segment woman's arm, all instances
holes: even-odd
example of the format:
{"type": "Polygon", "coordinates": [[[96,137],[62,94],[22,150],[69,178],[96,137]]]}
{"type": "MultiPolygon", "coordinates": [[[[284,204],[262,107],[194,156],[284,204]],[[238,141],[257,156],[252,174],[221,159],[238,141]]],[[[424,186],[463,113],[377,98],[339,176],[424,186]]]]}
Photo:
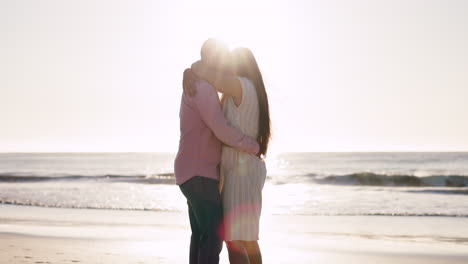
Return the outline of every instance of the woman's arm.
{"type": "Polygon", "coordinates": [[[192,72],[200,78],[205,80],[215,87],[217,91],[233,98],[237,106],[241,103],[242,97],[242,90],[241,85],[239,79],[235,75],[212,68],[209,67],[201,61],[198,61],[193,64],[191,68],[192,72]]]}
{"type": "Polygon", "coordinates": [[[183,74],[183,89],[184,93],[185,93],[191,97],[195,96],[196,94],[196,90],[195,83],[198,79],[198,77],[192,72],[190,68],[189,68],[185,70],[183,74]]]}

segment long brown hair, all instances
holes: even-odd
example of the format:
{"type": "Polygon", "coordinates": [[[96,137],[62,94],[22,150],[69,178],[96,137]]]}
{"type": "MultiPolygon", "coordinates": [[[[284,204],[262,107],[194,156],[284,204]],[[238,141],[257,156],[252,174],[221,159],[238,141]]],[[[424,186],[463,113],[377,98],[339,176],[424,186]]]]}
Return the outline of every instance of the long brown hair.
{"type": "Polygon", "coordinates": [[[265,87],[262,75],[258,66],[256,59],[250,49],[246,48],[236,48],[231,53],[231,58],[233,61],[234,70],[237,76],[248,78],[253,83],[256,90],[259,106],[259,119],[257,140],[260,146],[260,155],[266,156],[267,150],[271,135],[271,127],[268,98],[265,87]]]}

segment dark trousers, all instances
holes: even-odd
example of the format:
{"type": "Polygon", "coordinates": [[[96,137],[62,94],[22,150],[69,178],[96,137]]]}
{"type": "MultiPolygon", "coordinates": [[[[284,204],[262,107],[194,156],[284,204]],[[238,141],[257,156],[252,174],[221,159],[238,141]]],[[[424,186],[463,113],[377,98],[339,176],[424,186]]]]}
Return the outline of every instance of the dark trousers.
{"type": "Polygon", "coordinates": [[[220,236],[222,217],[222,207],[220,195],[218,189],[218,181],[204,177],[196,176],[179,186],[182,192],[187,199],[190,222],[192,232],[190,246],[190,264],[219,264],[219,255],[222,249],[222,240],[220,236]]]}

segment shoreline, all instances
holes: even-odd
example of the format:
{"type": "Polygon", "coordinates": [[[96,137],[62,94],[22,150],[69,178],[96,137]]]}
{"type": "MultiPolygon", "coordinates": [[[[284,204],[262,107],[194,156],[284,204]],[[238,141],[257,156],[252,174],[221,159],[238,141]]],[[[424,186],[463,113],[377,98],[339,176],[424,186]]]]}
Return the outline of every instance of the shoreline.
{"type": "MultiPolygon", "coordinates": [[[[387,213],[355,214],[318,214],[296,213],[272,213],[269,215],[276,216],[293,216],[316,217],[429,217],[456,218],[468,218],[468,214],[447,215],[443,214],[403,214],[387,213]]],[[[148,209],[138,209],[116,208],[109,208],[87,207],[60,207],[36,205],[24,204],[20,204],[9,202],[0,202],[0,210],[2,206],[22,207],[43,208],[47,209],[82,210],[112,211],[138,212],[171,213],[179,214],[185,212],[172,210],[148,209]]]]}
{"type": "MultiPolygon", "coordinates": [[[[186,263],[188,259],[188,249],[190,232],[188,216],[182,212],[140,211],[120,210],[47,208],[28,206],[2,205],[0,207],[0,261],[8,263],[186,263]]],[[[393,216],[312,216],[290,215],[269,215],[263,214],[261,221],[260,245],[265,263],[435,263],[465,263],[468,258],[468,219],[455,217],[393,216]]],[[[220,263],[228,263],[227,254],[224,246],[220,263]]]]}

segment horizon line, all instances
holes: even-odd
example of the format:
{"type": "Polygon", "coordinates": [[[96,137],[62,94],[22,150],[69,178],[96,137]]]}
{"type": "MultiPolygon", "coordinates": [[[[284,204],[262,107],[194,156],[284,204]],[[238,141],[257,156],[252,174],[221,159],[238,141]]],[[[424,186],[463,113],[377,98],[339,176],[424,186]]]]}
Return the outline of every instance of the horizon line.
{"type": "MultiPolygon", "coordinates": [[[[464,153],[468,152],[468,150],[358,150],[354,151],[345,150],[341,151],[285,151],[270,153],[271,154],[299,153],[464,153]]],[[[144,153],[172,154],[177,154],[177,151],[173,152],[169,151],[0,151],[0,154],[110,154],[114,153],[119,154],[144,153]]]]}

